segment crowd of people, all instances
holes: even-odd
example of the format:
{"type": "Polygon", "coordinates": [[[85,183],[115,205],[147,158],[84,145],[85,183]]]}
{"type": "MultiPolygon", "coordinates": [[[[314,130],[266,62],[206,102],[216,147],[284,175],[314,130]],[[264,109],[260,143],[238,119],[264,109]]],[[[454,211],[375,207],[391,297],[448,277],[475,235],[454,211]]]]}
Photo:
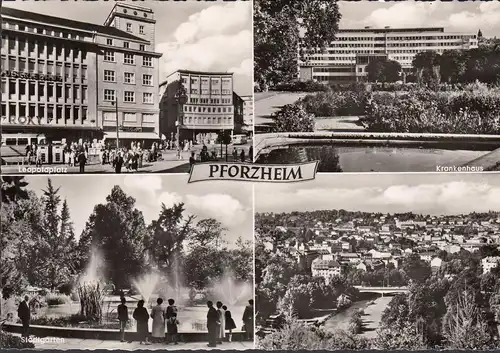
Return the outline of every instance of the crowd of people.
{"type": "MultiPolygon", "coordinates": [[[[178,319],[178,310],[174,299],[168,299],[168,306],[164,306],[164,302],[162,298],[158,298],[155,305],[149,314],[144,300],[139,300],[132,316],[137,323],[137,340],[142,344],[149,345],[153,343],[172,343],[177,346],[179,340],[179,335],[178,326],[180,323],[178,319]],[[152,319],[152,331],[150,337],[148,324],[150,319],[152,319]]],[[[207,304],[208,309],[206,326],[208,331],[208,347],[214,347],[225,342],[232,342],[232,338],[233,332],[237,327],[230,311],[228,307],[219,301],[214,305],[212,301],[208,301],[207,304]]],[[[254,302],[251,298],[246,305],[242,319],[243,323],[242,331],[244,331],[246,340],[253,341],[254,335],[254,302]]],[[[22,337],[29,338],[29,331],[31,315],[28,296],[25,296],[23,301],[18,305],[18,316],[21,321],[23,327],[22,332],[22,337]]],[[[126,328],[130,320],[128,308],[126,304],[126,299],[122,296],[120,299],[121,303],[117,307],[118,318],[120,325],[120,336],[121,342],[126,342],[125,337],[126,328]]]]}

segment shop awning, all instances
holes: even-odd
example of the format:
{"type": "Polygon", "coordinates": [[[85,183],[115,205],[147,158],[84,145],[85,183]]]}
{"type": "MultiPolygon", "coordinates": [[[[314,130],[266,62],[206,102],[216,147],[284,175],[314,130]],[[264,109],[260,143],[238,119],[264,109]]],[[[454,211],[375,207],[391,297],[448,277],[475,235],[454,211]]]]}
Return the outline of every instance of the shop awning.
{"type": "MultiPolygon", "coordinates": [[[[160,138],[161,137],[157,134],[153,132],[119,132],[119,139],[125,139],[146,140],[159,140],[160,138]]],[[[105,134],[105,138],[108,139],[116,139],[116,132],[106,132],[105,134]]]]}

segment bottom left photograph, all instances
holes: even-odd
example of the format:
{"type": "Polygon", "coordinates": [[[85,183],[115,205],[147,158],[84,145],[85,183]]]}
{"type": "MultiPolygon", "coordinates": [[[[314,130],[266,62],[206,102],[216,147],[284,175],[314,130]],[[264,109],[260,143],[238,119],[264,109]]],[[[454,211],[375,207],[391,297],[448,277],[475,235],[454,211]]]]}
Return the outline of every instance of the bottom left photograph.
{"type": "Polygon", "coordinates": [[[252,185],[239,183],[235,185],[216,181],[189,184],[187,175],[146,176],[142,175],[121,176],[2,176],[1,222],[2,226],[0,284],[0,331],[2,348],[68,349],[227,349],[238,350],[254,348],[254,343],[253,194],[252,185]]]}

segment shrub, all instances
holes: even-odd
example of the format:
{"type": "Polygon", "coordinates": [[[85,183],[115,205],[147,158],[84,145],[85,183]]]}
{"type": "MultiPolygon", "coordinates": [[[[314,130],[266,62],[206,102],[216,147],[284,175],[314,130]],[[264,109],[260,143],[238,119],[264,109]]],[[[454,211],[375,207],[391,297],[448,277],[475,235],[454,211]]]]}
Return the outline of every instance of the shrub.
{"type": "Polygon", "coordinates": [[[24,342],[21,338],[5,332],[0,330],[0,348],[5,349],[18,349],[35,348],[34,344],[30,342],[24,342]]]}
{"type": "Polygon", "coordinates": [[[60,286],[59,285],[58,291],[62,294],[68,295],[69,296],[72,292],[73,287],[73,283],[72,282],[69,282],[65,283],[60,286]]]}
{"type": "Polygon", "coordinates": [[[329,87],[321,83],[314,81],[310,80],[308,81],[296,81],[288,83],[283,83],[275,86],[270,90],[276,91],[299,92],[320,92],[329,90],[329,87]]]}
{"type": "Polygon", "coordinates": [[[53,293],[49,293],[45,296],[45,300],[47,304],[47,305],[51,306],[52,305],[59,305],[69,303],[71,300],[69,296],[63,294],[53,293]]]}
{"type": "Polygon", "coordinates": [[[284,325],[283,329],[274,332],[257,341],[257,348],[265,350],[338,350],[365,349],[370,349],[370,341],[343,331],[338,331],[330,333],[317,328],[305,325],[294,320],[290,320],[284,325]]]}
{"type": "Polygon", "coordinates": [[[362,332],[363,324],[362,319],[362,315],[361,311],[355,311],[351,316],[349,324],[349,331],[353,334],[358,334],[362,332]]]}
{"type": "Polygon", "coordinates": [[[297,104],[302,104],[307,112],[319,117],[336,116],[350,116],[363,115],[369,97],[369,93],[365,91],[349,91],[341,92],[330,91],[314,94],[316,95],[308,95],[297,102],[297,104]]]}
{"type": "Polygon", "coordinates": [[[390,132],[428,133],[490,134],[500,134],[500,97],[495,91],[437,92],[433,92],[426,90],[419,90],[392,96],[388,94],[374,94],[372,101],[368,105],[364,121],[369,131],[390,132]]]}
{"type": "Polygon", "coordinates": [[[307,113],[304,109],[300,104],[293,104],[289,105],[286,105],[280,110],[272,115],[272,117],[274,120],[273,132],[310,132],[314,131],[314,119],[312,115],[307,113]]]}

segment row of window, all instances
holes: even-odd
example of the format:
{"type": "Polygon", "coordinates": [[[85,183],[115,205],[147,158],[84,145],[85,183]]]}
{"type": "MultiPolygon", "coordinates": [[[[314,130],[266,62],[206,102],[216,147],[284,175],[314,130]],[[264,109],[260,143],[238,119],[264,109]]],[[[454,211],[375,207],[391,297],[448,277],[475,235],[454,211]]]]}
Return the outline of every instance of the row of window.
{"type": "MultiPolygon", "coordinates": [[[[114,70],[104,70],[104,81],[107,82],[117,82],[116,73],[114,70]]],[[[135,73],[129,72],[124,72],[123,82],[127,84],[136,84],[135,73]]],[[[147,86],[153,86],[153,75],[149,74],[143,74],[142,77],[142,85],[147,86]]]]}
{"type": "Polygon", "coordinates": [[[202,89],[201,91],[198,89],[192,88],[190,91],[191,94],[201,94],[199,93],[208,95],[209,94],[216,95],[220,95],[222,91],[222,95],[231,95],[232,93],[232,91],[228,89],[221,89],[223,90],[215,89],[210,89],[212,90],[206,89],[202,89]]]}
{"type": "MultiPolygon", "coordinates": [[[[115,102],[116,100],[116,91],[111,89],[104,89],[104,101],[115,102]]],[[[123,100],[127,103],[136,103],[136,92],[132,91],[124,91],[123,100]]],[[[142,97],[142,103],[147,104],[154,104],[153,93],[147,92],[143,92],[142,97]]]]}
{"type": "Polygon", "coordinates": [[[36,96],[39,101],[45,98],[52,99],[65,99],[68,104],[68,100],[72,100],[76,102],[80,100],[85,101],[87,100],[88,89],[87,86],[55,84],[50,82],[42,82],[21,80],[17,81],[13,80],[2,80],[1,85],[2,93],[8,94],[11,100],[23,100],[24,96],[29,95],[30,99],[36,96]]]}
{"type": "Polygon", "coordinates": [[[354,67],[344,67],[340,68],[313,68],[313,72],[318,73],[326,73],[330,72],[335,73],[339,73],[354,72],[354,67]]]}
{"type": "MultiPolygon", "coordinates": [[[[220,82],[219,78],[213,78],[209,79],[208,77],[201,77],[201,84],[204,85],[208,85],[210,81],[212,85],[219,85],[222,80],[222,85],[231,85],[231,79],[229,78],[223,78],[220,82]]],[[[200,79],[196,77],[191,77],[191,84],[198,85],[200,81],[200,79]]],[[[188,77],[182,77],[182,81],[184,85],[188,83],[188,77]]]]}
{"type": "Polygon", "coordinates": [[[85,80],[87,77],[87,65],[83,65],[57,62],[51,61],[46,61],[42,59],[36,60],[32,59],[18,58],[10,56],[9,55],[8,64],[6,56],[1,56],[1,62],[2,68],[11,71],[16,71],[24,73],[33,73],[53,75],[60,77],[64,77],[68,79],[72,76],[85,80]]]}
{"type": "Polygon", "coordinates": [[[15,104],[17,103],[2,103],[2,112],[6,112],[5,116],[15,117],[17,116],[22,117],[26,116],[33,117],[45,117],[45,113],[49,119],[57,119],[55,120],[62,119],[67,120],[71,118],[71,114],[73,114],[73,120],[76,121],[81,119],[82,122],[87,119],[87,106],[75,106],[46,104],[31,104],[27,105],[24,103],[15,104]]]}
{"type": "Polygon", "coordinates": [[[184,112],[189,112],[210,113],[231,113],[233,107],[229,106],[230,107],[198,107],[188,106],[184,105],[184,112]]]}
{"type": "Polygon", "coordinates": [[[230,117],[185,117],[184,119],[184,123],[187,124],[226,124],[224,125],[232,124],[232,118],[230,117]]]}
{"type": "MultiPolygon", "coordinates": [[[[124,54],[123,63],[126,64],[131,65],[135,65],[135,54],[126,53],[124,54]]],[[[104,61],[109,62],[116,62],[116,56],[114,51],[105,51],[104,54],[104,61]]],[[[142,66],[150,67],[154,66],[152,64],[152,57],[148,56],[142,56],[142,66]]]]}
{"type": "Polygon", "coordinates": [[[189,103],[194,104],[231,104],[231,99],[229,98],[221,98],[223,99],[215,98],[190,98],[189,101],[189,103]]]}
{"type": "MultiPolygon", "coordinates": [[[[113,39],[107,38],[106,40],[106,44],[112,47],[114,42],[113,39]]],[[[127,48],[127,49],[131,48],[130,46],[130,42],[126,41],[123,41],[123,48],[127,48]]],[[[143,44],[139,44],[139,50],[141,51],[145,51],[145,45],[143,44]]]]}
{"type": "Polygon", "coordinates": [[[43,27],[32,26],[31,23],[29,26],[24,24],[17,24],[13,22],[3,21],[2,23],[2,27],[8,29],[16,30],[26,32],[47,35],[60,38],[64,38],[78,40],[83,40],[84,38],[78,34],[69,32],[66,32],[59,29],[56,29],[45,26],[43,27]]]}
{"type": "Polygon", "coordinates": [[[7,51],[7,46],[9,55],[26,56],[36,58],[45,58],[60,61],[85,61],[87,58],[87,51],[74,48],[66,47],[44,42],[37,42],[21,39],[16,40],[15,37],[2,36],[2,46],[3,52],[7,51]]]}
{"type": "MultiPolygon", "coordinates": [[[[373,44],[374,43],[368,44],[333,44],[328,47],[331,48],[362,48],[366,47],[370,48],[375,47],[421,47],[419,46],[426,47],[430,46],[449,47],[453,47],[465,45],[463,41],[455,41],[453,42],[405,42],[391,43],[383,44],[385,43],[373,44]]],[[[337,52],[334,50],[329,50],[329,52],[337,52]]]]}
{"type": "Polygon", "coordinates": [[[376,36],[378,37],[373,36],[355,37],[337,37],[335,41],[383,41],[387,40],[394,41],[399,41],[422,40],[447,40],[462,39],[466,40],[471,39],[476,39],[476,35],[442,35],[438,36],[434,35],[423,36],[415,35],[409,36],[376,36]]]}
{"type": "MultiPolygon", "coordinates": [[[[142,119],[137,119],[137,113],[129,112],[124,112],[123,115],[123,121],[128,122],[137,122],[138,120],[142,120],[143,123],[155,123],[157,119],[157,115],[149,113],[142,113],[142,119]]],[[[116,112],[103,112],[103,120],[106,121],[112,121],[116,122],[116,118],[117,118],[116,112]]]]}

